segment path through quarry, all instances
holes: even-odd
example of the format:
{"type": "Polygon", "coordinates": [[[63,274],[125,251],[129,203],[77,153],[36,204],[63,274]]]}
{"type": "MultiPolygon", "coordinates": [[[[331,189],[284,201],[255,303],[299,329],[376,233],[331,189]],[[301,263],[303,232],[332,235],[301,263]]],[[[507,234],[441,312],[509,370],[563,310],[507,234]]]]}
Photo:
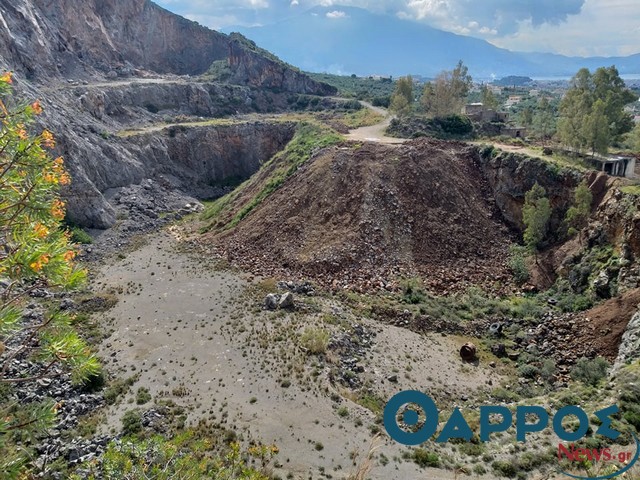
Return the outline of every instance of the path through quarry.
{"type": "MultiPolygon", "coordinates": [[[[331,347],[326,356],[309,356],[297,345],[300,333],[309,325],[327,327],[337,343],[360,340],[366,367],[357,377],[367,384],[372,397],[386,398],[404,389],[421,389],[442,403],[487,388],[488,381],[496,385],[502,378],[494,368],[462,363],[456,352],[467,338],[417,333],[356,316],[331,297],[296,297],[297,311],[272,312],[261,309],[261,284],[245,275],[219,268],[210,258],[187,253],[175,236],[164,231],[150,236],[148,244],[102,269],[94,282],[95,288],[120,290],[118,304],[101,319],[113,332],[101,347],[107,368],[141,375],[133,388],[146,387],[153,397],[173,401],[185,407],[189,422],[203,419],[235,429],[245,438],[278,445],[281,479],[291,472],[297,478],[324,478],[321,472],[343,479],[353,468],[353,454],[367,452],[373,435],[370,430],[376,414],[355,402],[354,392],[331,379],[333,371],[341,372],[343,351],[331,347]],[[325,322],[329,316],[338,319],[339,325],[325,322]],[[403,376],[395,373],[400,369],[412,372],[403,376]]],[[[369,479],[402,480],[409,478],[453,479],[455,474],[444,470],[421,469],[413,462],[400,460],[404,447],[387,439],[380,442],[379,453],[392,460],[384,466],[377,461],[369,479]]],[[[111,425],[117,425],[124,411],[131,408],[127,398],[107,414],[111,425]]],[[[168,232],[179,232],[174,226],[168,232]]]]}

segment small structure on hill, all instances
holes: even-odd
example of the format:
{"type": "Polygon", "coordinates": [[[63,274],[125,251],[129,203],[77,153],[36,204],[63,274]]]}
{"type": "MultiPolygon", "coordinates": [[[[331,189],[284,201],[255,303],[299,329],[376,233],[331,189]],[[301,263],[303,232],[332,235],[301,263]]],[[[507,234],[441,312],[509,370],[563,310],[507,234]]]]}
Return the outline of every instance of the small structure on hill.
{"type": "Polygon", "coordinates": [[[508,137],[516,138],[520,138],[524,139],[527,135],[527,129],[523,127],[519,127],[515,126],[517,127],[505,127],[501,129],[501,135],[510,136],[508,137]]]}
{"type": "Polygon", "coordinates": [[[511,127],[506,125],[509,119],[509,113],[505,112],[498,112],[493,109],[488,108],[482,103],[478,102],[465,105],[463,112],[471,121],[482,125],[482,129],[486,134],[493,135],[503,135],[515,138],[525,138],[527,133],[526,129],[522,127],[511,127]]]}
{"type": "Polygon", "coordinates": [[[508,113],[504,112],[498,112],[493,109],[487,108],[481,101],[476,103],[466,104],[463,110],[463,114],[467,115],[473,122],[506,122],[508,119],[508,113]]]}
{"type": "Polygon", "coordinates": [[[612,176],[631,178],[635,177],[635,169],[636,159],[631,156],[617,156],[611,155],[607,157],[594,157],[590,159],[595,168],[612,176]]]}

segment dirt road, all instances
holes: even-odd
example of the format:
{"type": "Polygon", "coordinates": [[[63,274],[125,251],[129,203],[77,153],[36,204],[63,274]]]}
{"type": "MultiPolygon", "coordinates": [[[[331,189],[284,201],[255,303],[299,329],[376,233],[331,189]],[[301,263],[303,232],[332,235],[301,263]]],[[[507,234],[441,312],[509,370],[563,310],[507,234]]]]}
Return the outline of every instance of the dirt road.
{"type": "Polygon", "coordinates": [[[374,106],[368,102],[360,101],[361,104],[368,108],[385,117],[383,121],[375,125],[355,129],[350,131],[346,136],[347,139],[361,141],[369,141],[387,144],[395,144],[404,143],[405,139],[396,138],[385,135],[385,131],[394,117],[384,108],[374,106]]]}

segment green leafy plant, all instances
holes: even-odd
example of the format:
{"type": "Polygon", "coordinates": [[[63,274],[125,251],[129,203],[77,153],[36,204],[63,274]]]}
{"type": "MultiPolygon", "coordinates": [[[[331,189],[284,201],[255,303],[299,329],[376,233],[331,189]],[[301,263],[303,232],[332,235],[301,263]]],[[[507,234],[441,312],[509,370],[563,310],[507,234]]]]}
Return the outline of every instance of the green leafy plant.
{"type": "MultiPolygon", "coordinates": [[[[21,307],[28,293],[39,288],[75,288],[84,281],[86,273],[74,263],[76,251],[67,234],[60,226],[65,214],[65,206],[58,194],[60,186],[70,184],[70,179],[61,157],[52,158],[50,151],[56,146],[52,132],[44,130],[37,134],[30,133],[34,118],[42,112],[42,107],[38,101],[28,104],[18,103],[12,95],[12,74],[5,74],[0,77],[0,275],[8,284],[0,290],[0,385],[12,386],[48,377],[56,365],[68,368],[74,381],[79,383],[98,373],[100,369],[98,361],[72,327],[73,318],[65,312],[53,311],[36,321],[22,321],[21,307]],[[33,362],[14,362],[29,358],[33,362]]],[[[52,425],[55,419],[56,407],[53,402],[26,404],[11,401],[9,396],[0,406],[0,469],[7,480],[24,476],[30,467],[23,447],[40,432],[52,425]]]]}

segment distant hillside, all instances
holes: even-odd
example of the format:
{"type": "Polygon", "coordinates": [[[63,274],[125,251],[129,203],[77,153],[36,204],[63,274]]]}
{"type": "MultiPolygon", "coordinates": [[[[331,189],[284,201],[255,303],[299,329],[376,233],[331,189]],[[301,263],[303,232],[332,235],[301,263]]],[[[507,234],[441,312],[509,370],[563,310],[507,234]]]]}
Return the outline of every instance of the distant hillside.
{"type": "Polygon", "coordinates": [[[441,70],[451,68],[462,58],[474,76],[488,78],[494,75],[500,77],[509,75],[550,76],[572,75],[581,67],[595,68],[615,64],[622,73],[640,73],[640,54],[621,58],[572,58],[559,55],[536,53],[518,53],[496,47],[484,40],[458,35],[433,28],[424,24],[389,16],[377,15],[361,9],[334,5],[330,7],[318,7],[275,24],[256,27],[235,29],[291,63],[307,71],[365,75],[377,74],[398,76],[410,73],[434,77],[441,70]]]}

